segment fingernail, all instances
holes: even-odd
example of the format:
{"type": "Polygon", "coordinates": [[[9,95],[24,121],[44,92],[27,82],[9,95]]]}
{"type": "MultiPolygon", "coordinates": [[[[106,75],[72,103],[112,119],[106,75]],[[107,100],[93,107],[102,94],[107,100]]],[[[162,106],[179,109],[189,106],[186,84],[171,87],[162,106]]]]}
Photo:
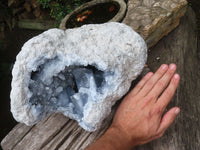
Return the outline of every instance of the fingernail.
{"type": "Polygon", "coordinates": [[[169,68],[172,70],[175,70],[176,69],[176,65],[174,64],[170,64],[169,68]]]}
{"type": "Polygon", "coordinates": [[[179,79],[179,75],[177,74],[175,74],[174,77],[175,79],[179,79]]]}
{"type": "Polygon", "coordinates": [[[176,108],[175,113],[177,116],[179,114],[180,110],[179,108],[176,108]]]}
{"type": "Polygon", "coordinates": [[[149,77],[153,75],[153,72],[148,72],[148,74],[147,74],[149,77]]]}
{"type": "Polygon", "coordinates": [[[166,70],[167,69],[167,65],[165,64],[164,63],[161,67],[162,70],[166,70]]]}

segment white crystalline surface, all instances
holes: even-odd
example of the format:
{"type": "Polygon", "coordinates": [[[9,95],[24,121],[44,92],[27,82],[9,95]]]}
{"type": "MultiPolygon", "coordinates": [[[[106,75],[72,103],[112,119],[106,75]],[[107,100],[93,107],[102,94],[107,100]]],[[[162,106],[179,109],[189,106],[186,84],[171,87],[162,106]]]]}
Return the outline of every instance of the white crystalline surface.
{"type": "Polygon", "coordinates": [[[134,31],[128,26],[124,24],[112,22],[98,25],[86,25],[76,29],[70,29],[65,31],[58,29],[51,29],[33,38],[26,42],[17,56],[12,73],[13,77],[12,81],[11,100],[11,110],[15,119],[28,125],[32,125],[44,118],[47,114],[55,112],[60,112],[69,117],[76,120],[82,128],[88,131],[95,131],[100,127],[102,122],[111,111],[112,105],[124,95],[128,91],[132,81],[140,74],[147,59],[147,48],[145,43],[141,36],[134,31]]]}

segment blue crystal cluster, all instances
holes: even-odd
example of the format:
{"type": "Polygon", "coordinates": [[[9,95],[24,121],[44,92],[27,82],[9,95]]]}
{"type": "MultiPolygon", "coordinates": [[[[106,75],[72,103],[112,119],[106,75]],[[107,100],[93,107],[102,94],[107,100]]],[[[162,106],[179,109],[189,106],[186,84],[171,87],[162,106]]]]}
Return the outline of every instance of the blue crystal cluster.
{"type": "Polygon", "coordinates": [[[99,70],[93,66],[87,65],[89,66],[80,66],[76,65],[72,66],[67,66],[61,71],[57,74],[52,76],[49,74],[59,63],[60,60],[57,57],[53,59],[47,59],[42,65],[38,66],[37,70],[31,73],[31,80],[28,88],[33,93],[29,101],[30,105],[34,105],[37,110],[37,114],[38,113],[42,115],[46,114],[50,112],[61,111],[67,112],[70,117],[79,120],[83,117],[83,109],[84,105],[88,102],[88,98],[90,94],[90,88],[96,89],[96,92],[100,92],[105,82],[104,72],[99,70]]]}

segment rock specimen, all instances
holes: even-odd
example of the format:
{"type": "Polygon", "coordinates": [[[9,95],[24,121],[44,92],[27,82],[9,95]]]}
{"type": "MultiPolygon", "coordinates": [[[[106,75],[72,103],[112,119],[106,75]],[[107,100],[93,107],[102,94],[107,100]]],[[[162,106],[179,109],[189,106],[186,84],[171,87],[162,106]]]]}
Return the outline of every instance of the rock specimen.
{"type": "Polygon", "coordinates": [[[130,26],[144,38],[148,46],[149,47],[150,47],[156,44],[162,37],[166,35],[176,27],[178,26],[181,17],[185,14],[187,6],[187,0],[129,0],[128,3],[127,12],[123,22],[124,23],[130,26]]]}
{"type": "Polygon", "coordinates": [[[12,73],[13,77],[12,81],[11,100],[11,110],[15,119],[28,125],[32,125],[44,118],[47,114],[55,112],[60,112],[69,117],[78,121],[79,125],[88,131],[93,131],[99,128],[102,122],[111,110],[111,106],[127,92],[131,83],[141,72],[146,61],[147,55],[147,48],[145,43],[141,36],[124,24],[116,23],[112,22],[99,25],[86,25],[76,29],[63,30],[59,29],[51,29],[33,38],[26,42],[17,56],[12,73]]]}

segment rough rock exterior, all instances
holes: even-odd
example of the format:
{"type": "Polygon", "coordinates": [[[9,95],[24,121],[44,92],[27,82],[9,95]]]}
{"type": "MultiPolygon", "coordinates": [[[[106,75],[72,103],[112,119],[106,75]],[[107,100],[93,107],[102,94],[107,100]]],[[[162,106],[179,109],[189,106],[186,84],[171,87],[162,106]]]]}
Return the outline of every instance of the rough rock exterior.
{"type": "Polygon", "coordinates": [[[17,56],[12,73],[13,77],[12,81],[11,100],[11,110],[15,119],[28,125],[32,125],[44,118],[47,114],[55,112],[60,112],[69,117],[78,121],[79,125],[88,131],[93,131],[99,128],[102,122],[111,111],[111,106],[127,92],[132,81],[139,75],[142,70],[147,58],[147,48],[145,43],[141,36],[124,24],[116,23],[115,22],[98,25],[86,25],[76,29],[63,30],[59,29],[51,29],[33,38],[26,42],[17,56]]]}
{"type": "Polygon", "coordinates": [[[129,0],[128,3],[127,13],[123,22],[124,23],[130,26],[144,38],[148,46],[149,47],[150,47],[156,44],[162,37],[166,35],[176,27],[179,23],[181,17],[185,14],[187,6],[187,1],[185,0],[129,0]]]}

